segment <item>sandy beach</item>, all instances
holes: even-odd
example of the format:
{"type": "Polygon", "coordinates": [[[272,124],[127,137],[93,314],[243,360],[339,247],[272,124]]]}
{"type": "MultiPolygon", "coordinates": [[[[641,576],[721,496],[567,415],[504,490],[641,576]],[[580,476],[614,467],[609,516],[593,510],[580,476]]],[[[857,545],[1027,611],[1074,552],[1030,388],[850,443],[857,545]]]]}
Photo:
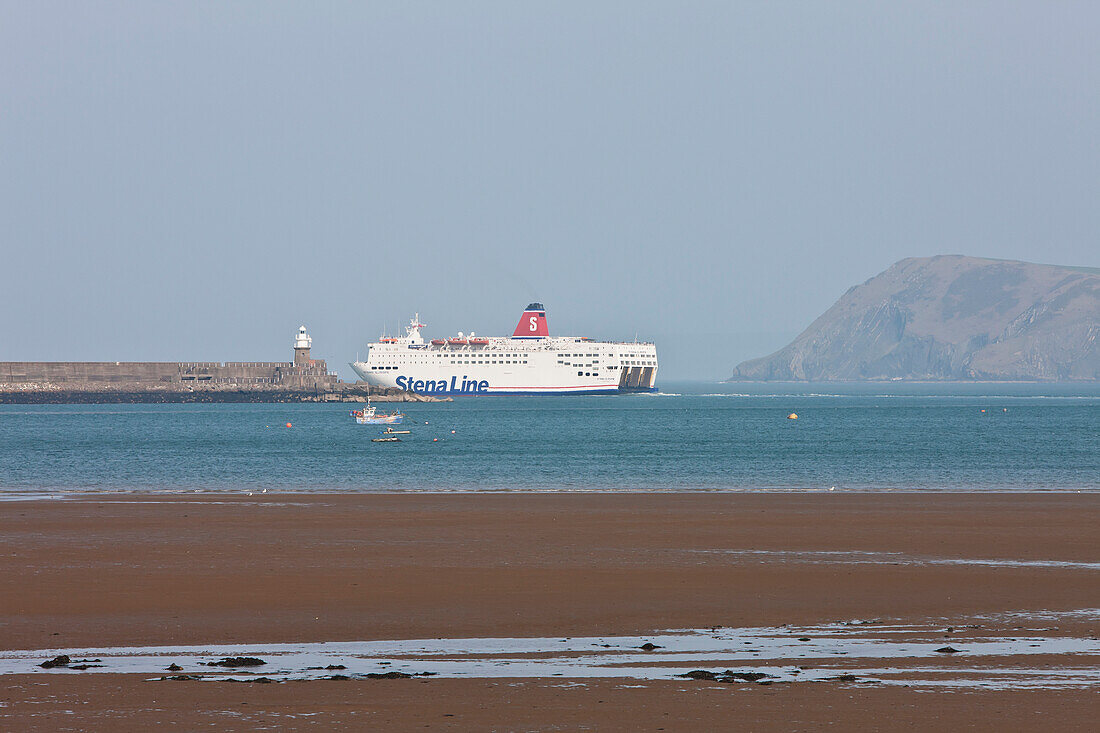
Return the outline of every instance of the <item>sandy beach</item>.
{"type": "MultiPolygon", "coordinates": [[[[678,629],[811,626],[857,620],[934,626],[948,645],[998,635],[1096,638],[1096,615],[1076,613],[1100,607],[1096,549],[1100,498],[1091,494],[789,494],[527,494],[98,496],[82,499],[7,502],[0,506],[0,651],[177,645],[265,644],[456,638],[640,636],[678,629]]],[[[139,729],[160,723],[248,730],[262,723],[284,728],[515,729],[688,730],[731,725],[751,730],[814,730],[836,724],[886,730],[928,729],[1021,730],[1081,727],[1095,709],[1096,687],[1034,689],[1011,685],[966,688],[816,682],[735,685],[691,679],[368,679],[291,681],[267,685],[204,681],[150,681],[151,675],[61,669],[0,676],[0,727],[9,730],[139,729]]],[[[982,658],[985,667],[1061,664],[1057,656],[1027,661],[1015,654],[982,658]]],[[[1065,664],[1097,668],[1097,657],[1079,654],[1065,664]]]]}

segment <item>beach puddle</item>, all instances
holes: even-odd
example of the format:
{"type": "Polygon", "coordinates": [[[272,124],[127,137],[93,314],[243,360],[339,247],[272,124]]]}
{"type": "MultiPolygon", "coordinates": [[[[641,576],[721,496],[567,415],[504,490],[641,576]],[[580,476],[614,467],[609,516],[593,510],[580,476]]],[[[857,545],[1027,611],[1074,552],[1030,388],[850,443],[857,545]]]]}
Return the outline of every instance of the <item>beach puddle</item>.
{"type": "Polygon", "coordinates": [[[685,550],[692,554],[726,555],[740,559],[758,559],[762,562],[775,561],[787,563],[814,564],[932,566],[974,566],[996,568],[1043,568],[1100,570],[1100,562],[971,558],[944,558],[915,556],[896,552],[840,551],[786,551],[729,549],[685,550]]]}
{"type": "MultiPolygon", "coordinates": [[[[603,678],[631,681],[678,680],[686,684],[758,684],[805,683],[906,685],[921,688],[1056,689],[1100,687],[1100,638],[1051,635],[1048,628],[1010,636],[988,636],[992,622],[1049,621],[1066,615],[1039,613],[981,617],[982,624],[956,618],[950,632],[942,623],[908,624],[885,621],[850,621],[814,626],[689,629],[639,636],[431,639],[382,641],[51,649],[0,652],[0,674],[67,674],[124,673],[150,675],[151,680],[266,682],[363,679],[418,678],[542,679],[568,681],[603,678]],[[55,660],[50,669],[40,666],[47,660],[55,660]]],[[[1097,620],[1096,608],[1068,613],[1080,620],[1097,620]]]]}

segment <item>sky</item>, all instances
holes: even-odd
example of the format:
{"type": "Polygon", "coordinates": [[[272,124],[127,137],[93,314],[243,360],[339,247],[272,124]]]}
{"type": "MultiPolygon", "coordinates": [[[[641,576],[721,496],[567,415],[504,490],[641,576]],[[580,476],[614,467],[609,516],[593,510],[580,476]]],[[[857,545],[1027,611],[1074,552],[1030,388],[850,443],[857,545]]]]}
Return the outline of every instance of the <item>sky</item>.
{"type": "Polygon", "coordinates": [[[314,339],[313,353],[350,380],[347,364],[384,330],[393,333],[418,311],[429,338],[462,331],[508,336],[527,302],[544,302],[552,334],[656,341],[663,379],[723,379],[739,361],[780,349],[849,288],[905,257],[947,253],[1100,267],[1100,6],[1093,2],[560,2],[91,3],[0,1],[0,360],[289,361],[294,331],[305,323],[314,339]]]}

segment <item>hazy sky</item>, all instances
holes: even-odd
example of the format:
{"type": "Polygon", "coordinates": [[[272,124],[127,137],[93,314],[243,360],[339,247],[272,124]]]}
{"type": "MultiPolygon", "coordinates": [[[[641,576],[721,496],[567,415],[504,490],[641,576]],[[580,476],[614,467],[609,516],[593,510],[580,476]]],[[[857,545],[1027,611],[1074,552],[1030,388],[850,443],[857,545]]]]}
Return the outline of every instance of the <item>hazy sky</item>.
{"type": "Polygon", "coordinates": [[[953,253],[1089,266],[1100,266],[1100,7],[1095,3],[665,2],[54,3],[0,2],[0,360],[289,360],[293,331],[304,322],[314,337],[314,353],[342,372],[365,343],[419,311],[430,336],[472,329],[485,335],[510,334],[524,304],[544,301],[552,333],[656,340],[664,378],[725,378],[736,362],[781,347],[851,287],[903,257],[953,253]]]}

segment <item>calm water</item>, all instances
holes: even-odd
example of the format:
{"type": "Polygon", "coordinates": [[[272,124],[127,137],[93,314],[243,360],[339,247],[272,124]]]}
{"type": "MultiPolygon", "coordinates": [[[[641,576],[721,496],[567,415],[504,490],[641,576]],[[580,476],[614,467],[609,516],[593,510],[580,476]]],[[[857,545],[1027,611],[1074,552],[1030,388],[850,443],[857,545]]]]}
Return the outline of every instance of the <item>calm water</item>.
{"type": "Polygon", "coordinates": [[[227,491],[560,490],[760,490],[870,490],[1100,490],[1100,385],[768,385],[663,383],[664,394],[599,397],[501,397],[460,399],[452,403],[403,405],[413,435],[400,444],[371,444],[381,427],[354,425],[347,405],[128,405],[0,406],[0,495],[101,491],[227,491]]]}

